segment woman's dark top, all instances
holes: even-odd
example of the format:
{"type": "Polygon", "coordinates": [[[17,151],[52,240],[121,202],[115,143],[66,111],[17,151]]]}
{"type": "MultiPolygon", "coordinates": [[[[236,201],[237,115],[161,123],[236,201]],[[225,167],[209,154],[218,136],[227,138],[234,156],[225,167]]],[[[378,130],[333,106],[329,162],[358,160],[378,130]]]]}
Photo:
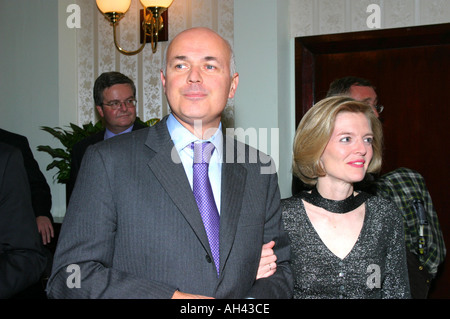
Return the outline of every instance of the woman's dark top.
{"type": "Polygon", "coordinates": [[[282,201],[284,224],[291,241],[291,263],[295,279],[294,298],[320,298],[324,299],[345,298],[410,298],[410,293],[406,262],[403,223],[401,214],[393,203],[380,197],[372,196],[365,203],[365,215],[363,225],[357,241],[347,256],[342,259],[333,254],[322,241],[308,217],[300,195],[289,198],[282,201]]]}

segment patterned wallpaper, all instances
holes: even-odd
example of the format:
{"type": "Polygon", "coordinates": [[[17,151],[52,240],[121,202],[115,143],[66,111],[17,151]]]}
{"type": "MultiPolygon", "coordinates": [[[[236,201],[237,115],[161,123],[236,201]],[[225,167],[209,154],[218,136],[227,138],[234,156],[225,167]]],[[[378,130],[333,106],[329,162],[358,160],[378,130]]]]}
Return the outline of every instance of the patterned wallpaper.
{"type": "MultiPolygon", "coordinates": [[[[140,54],[129,57],[118,53],[113,44],[112,28],[97,8],[94,0],[76,0],[82,11],[82,27],[77,30],[78,84],[78,123],[82,124],[97,120],[93,105],[92,88],[96,77],[105,71],[116,70],[128,75],[136,82],[138,103],[137,114],[144,121],[154,117],[160,118],[170,112],[160,83],[159,72],[167,42],[158,43],[158,53],[152,54],[149,44],[140,54]]],[[[381,28],[389,28],[450,22],[450,0],[276,0],[289,2],[291,38],[301,36],[368,30],[366,19],[371,14],[366,12],[369,4],[377,4],[381,9],[381,28]]],[[[169,39],[184,29],[195,26],[204,26],[212,28],[233,44],[234,34],[234,0],[175,0],[169,10],[169,39]]],[[[125,50],[136,50],[139,45],[139,11],[142,7],[139,0],[132,0],[132,5],[125,18],[120,21],[120,38],[119,43],[125,50]]],[[[234,127],[234,101],[231,100],[225,110],[224,122],[226,127],[234,127]]],[[[237,64],[239,69],[239,59],[237,64]]]]}
{"type": "Polygon", "coordinates": [[[375,4],[380,7],[381,29],[431,24],[446,23],[450,22],[450,0],[290,0],[290,21],[291,37],[359,31],[364,31],[369,29],[366,22],[367,18],[373,12],[366,12],[369,5],[375,4]]]}
{"type": "MultiPolygon", "coordinates": [[[[82,11],[81,27],[77,31],[78,83],[78,123],[82,124],[99,120],[94,107],[92,90],[95,80],[101,73],[111,71],[119,71],[133,79],[137,88],[137,113],[140,118],[145,121],[155,117],[160,118],[169,113],[168,107],[160,81],[160,72],[162,57],[168,42],[159,42],[157,52],[153,54],[149,43],[140,54],[132,56],[125,56],[117,51],[113,43],[113,29],[97,8],[94,0],[76,0],[82,11]]],[[[169,39],[173,38],[179,32],[190,27],[201,26],[208,27],[216,31],[232,44],[234,28],[233,17],[233,0],[175,0],[169,9],[169,39]]],[[[139,10],[143,8],[138,0],[133,0],[130,9],[119,23],[119,45],[126,50],[135,50],[140,46],[139,35],[139,10]]],[[[233,126],[234,101],[230,100],[225,111],[224,121],[227,126],[233,126]]]]}

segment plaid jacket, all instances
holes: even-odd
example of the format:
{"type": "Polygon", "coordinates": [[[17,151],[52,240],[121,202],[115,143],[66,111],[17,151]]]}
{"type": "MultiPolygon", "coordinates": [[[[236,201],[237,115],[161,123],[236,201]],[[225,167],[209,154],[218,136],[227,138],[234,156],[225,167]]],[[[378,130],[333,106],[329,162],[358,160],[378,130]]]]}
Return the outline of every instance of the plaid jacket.
{"type": "Polygon", "coordinates": [[[399,207],[403,215],[405,234],[405,241],[409,250],[413,253],[418,256],[420,261],[431,275],[435,276],[439,266],[444,260],[446,253],[445,245],[437,214],[435,210],[423,176],[413,170],[405,168],[399,168],[382,176],[375,181],[378,195],[391,200],[399,207]],[[414,200],[421,200],[425,209],[427,221],[427,225],[424,224],[422,240],[424,239],[426,249],[424,253],[420,253],[419,241],[421,238],[419,235],[420,223],[414,205],[414,200]]]}

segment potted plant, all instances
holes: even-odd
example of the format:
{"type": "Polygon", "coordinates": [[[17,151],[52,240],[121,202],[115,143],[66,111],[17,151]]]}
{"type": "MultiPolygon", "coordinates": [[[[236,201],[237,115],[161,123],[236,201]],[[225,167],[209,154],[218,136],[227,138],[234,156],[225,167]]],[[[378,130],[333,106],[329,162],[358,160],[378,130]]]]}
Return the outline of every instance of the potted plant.
{"type": "MultiPolygon", "coordinates": [[[[100,120],[95,124],[91,123],[85,124],[81,127],[70,122],[69,129],[65,129],[58,127],[50,128],[52,127],[42,126],[41,129],[49,133],[59,140],[64,148],[53,148],[47,145],[39,145],[37,148],[38,151],[47,152],[54,159],[46,168],[47,171],[57,167],[58,171],[54,177],[58,184],[67,184],[70,176],[71,163],[72,149],[75,144],[85,138],[98,132],[102,131],[105,128],[100,120]]],[[[160,121],[157,117],[144,122],[142,122],[138,117],[136,120],[150,127],[160,121]]]]}

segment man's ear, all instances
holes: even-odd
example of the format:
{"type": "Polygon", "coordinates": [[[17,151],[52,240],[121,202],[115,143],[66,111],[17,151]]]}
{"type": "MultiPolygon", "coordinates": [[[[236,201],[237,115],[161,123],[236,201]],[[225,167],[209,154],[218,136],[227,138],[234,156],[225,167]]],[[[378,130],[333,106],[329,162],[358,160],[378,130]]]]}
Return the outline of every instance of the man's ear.
{"type": "Polygon", "coordinates": [[[96,105],[96,108],[101,118],[104,118],[104,114],[102,106],[100,106],[96,105]]]}
{"type": "Polygon", "coordinates": [[[160,77],[164,92],[165,94],[166,92],[166,88],[165,84],[166,82],[164,74],[162,70],[160,70],[160,77]]]}
{"type": "Polygon", "coordinates": [[[233,98],[237,89],[237,88],[239,81],[239,74],[237,73],[235,73],[232,78],[231,83],[229,94],[228,98],[233,98]]]}

